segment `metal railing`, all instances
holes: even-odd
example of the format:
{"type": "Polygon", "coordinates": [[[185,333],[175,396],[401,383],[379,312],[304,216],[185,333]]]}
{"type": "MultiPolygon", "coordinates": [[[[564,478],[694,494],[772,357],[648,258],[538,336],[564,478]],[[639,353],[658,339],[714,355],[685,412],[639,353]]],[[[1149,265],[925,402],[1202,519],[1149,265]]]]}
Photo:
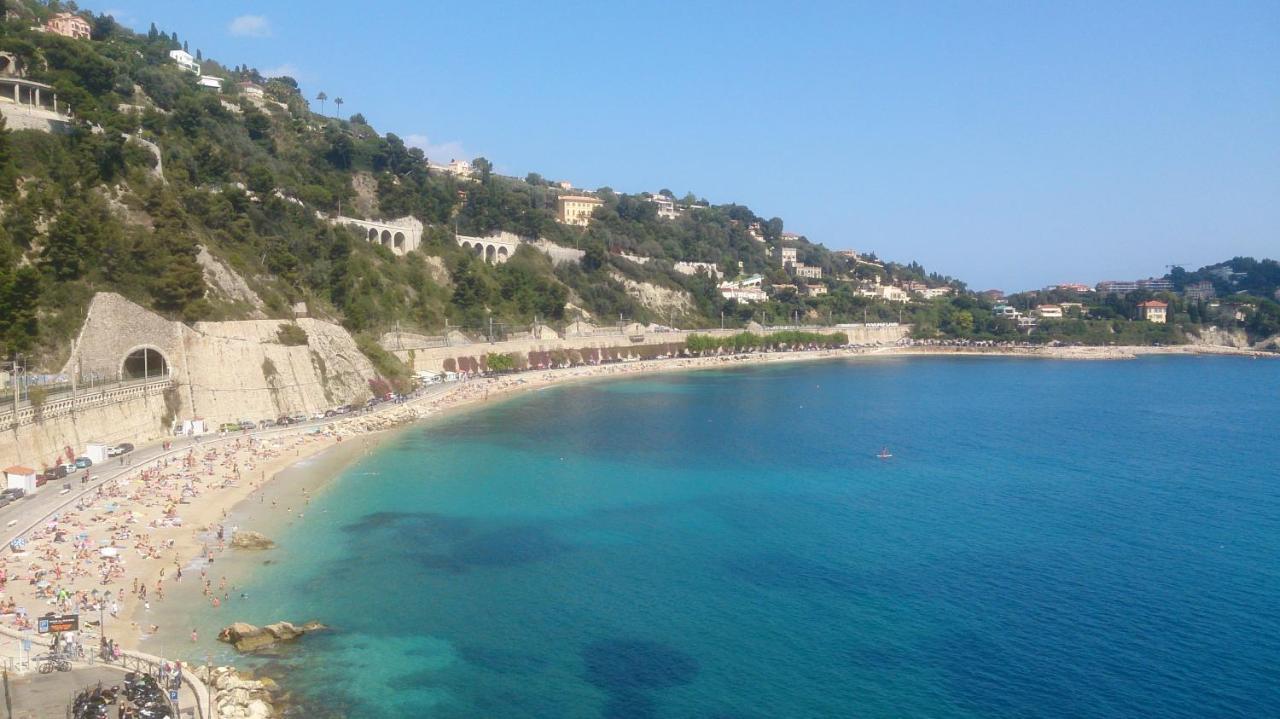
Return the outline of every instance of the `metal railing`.
{"type": "Polygon", "coordinates": [[[103,385],[84,390],[77,388],[74,392],[68,391],[45,399],[37,406],[28,401],[21,402],[15,412],[11,405],[0,409],[0,429],[7,429],[68,414],[78,410],[108,405],[141,397],[160,394],[176,384],[171,374],[166,376],[123,381],[109,385],[103,385]]]}

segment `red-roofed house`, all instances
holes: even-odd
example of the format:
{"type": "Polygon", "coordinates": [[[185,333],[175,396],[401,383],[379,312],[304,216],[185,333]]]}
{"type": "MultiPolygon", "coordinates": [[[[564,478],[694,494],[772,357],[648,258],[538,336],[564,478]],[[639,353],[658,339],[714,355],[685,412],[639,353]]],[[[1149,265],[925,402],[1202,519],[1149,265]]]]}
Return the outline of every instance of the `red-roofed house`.
{"type": "Polygon", "coordinates": [[[1168,304],[1162,301],[1156,300],[1149,300],[1139,304],[1138,307],[1143,319],[1155,323],[1166,323],[1168,304]]]}
{"type": "Polygon", "coordinates": [[[36,470],[23,466],[11,466],[4,470],[6,478],[6,488],[21,488],[27,495],[36,491],[36,470]]]}

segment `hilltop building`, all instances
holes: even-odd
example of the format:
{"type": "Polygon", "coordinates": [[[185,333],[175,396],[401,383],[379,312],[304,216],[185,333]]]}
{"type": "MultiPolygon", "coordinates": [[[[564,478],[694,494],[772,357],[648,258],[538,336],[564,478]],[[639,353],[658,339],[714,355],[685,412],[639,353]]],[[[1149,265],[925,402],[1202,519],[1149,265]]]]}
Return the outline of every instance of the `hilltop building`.
{"type": "Polygon", "coordinates": [[[822,268],[817,266],[809,266],[802,263],[796,263],[793,265],[795,277],[810,279],[821,279],[823,275],[822,268]]]}
{"type": "Polygon", "coordinates": [[[603,206],[603,201],[597,198],[583,195],[562,195],[557,197],[557,221],[572,226],[585,227],[589,225],[592,214],[597,207],[603,206]]]}
{"type": "Polygon", "coordinates": [[[1063,309],[1060,305],[1050,304],[1037,306],[1034,311],[1038,317],[1048,319],[1060,319],[1064,317],[1063,309]]]}
{"type": "Polygon", "coordinates": [[[244,95],[249,98],[259,100],[265,99],[265,91],[263,87],[252,82],[248,81],[238,82],[237,86],[244,95]]]}
{"type": "Polygon", "coordinates": [[[197,83],[200,87],[209,88],[219,92],[222,90],[224,79],[219,77],[211,75],[201,75],[198,80],[197,83]]]}
{"type": "Polygon", "coordinates": [[[1148,278],[1148,279],[1129,281],[1103,281],[1098,283],[1096,289],[1099,294],[1117,294],[1122,295],[1139,290],[1147,290],[1153,292],[1165,292],[1173,290],[1172,282],[1164,278],[1148,278]]]}
{"type": "Polygon", "coordinates": [[[720,283],[718,287],[719,294],[726,299],[732,299],[742,302],[763,302],[767,300],[767,296],[761,286],[764,278],[760,275],[754,275],[743,280],[720,283]]]}
{"type": "Polygon", "coordinates": [[[1058,290],[1069,291],[1077,293],[1088,293],[1093,291],[1093,288],[1081,283],[1061,283],[1044,288],[1047,290],[1058,290]]]}
{"type": "Polygon", "coordinates": [[[1206,301],[1216,297],[1216,291],[1212,282],[1206,280],[1187,285],[1184,290],[1184,295],[1188,301],[1206,301]]]}
{"type": "Polygon", "coordinates": [[[84,18],[69,12],[59,12],[49,19],[44,26],[45,31],[74,39],[82,39],[87,40],[91,39],[91,26],[84,18]]]}
{"type": "Polygon", "coordinates": [[[1149,300],[1138,305],[1138,308],[1144,320],[1155,323],[1166,323],[1168,304],[1162,301],[1156,300],[1149,300]]]}
{"type": "Polygon", "coordinates": [[[795,265],[797,261],[797,250],[793,247],[789,247],[779,246],[775,251],[775,257],[779,260],[781,265],[786,268],[790,265],[795,265]]]}
{"type": "Polygon", "coordinates": [[[657,205],[657,218],[664,219],[668,220],[677,218],[677,212],[675,202],[672,198],[657,194],[650,199],[657,205]]]}
{"type": "Polygon", "coordinates": [[[170,59],[182,69],[197,75],[201,75],[201,70],[200,63],[189,53],[183,50],[170,50],[169,55],[170,59]]]}
{"type": "Polygon", "coordinates": [[[428,162],[428,169],[433,170],[464,179],[469,179],[473,177],[475,171],[470,162],[465,160],[451,159],[447,165],[428,162]]]}

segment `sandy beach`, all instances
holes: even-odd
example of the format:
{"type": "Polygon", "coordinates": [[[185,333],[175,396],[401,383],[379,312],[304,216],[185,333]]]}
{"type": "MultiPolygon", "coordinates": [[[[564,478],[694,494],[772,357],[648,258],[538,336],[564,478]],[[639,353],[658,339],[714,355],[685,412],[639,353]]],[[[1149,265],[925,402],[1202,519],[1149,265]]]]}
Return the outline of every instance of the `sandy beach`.
{"type": "MultiPolygon", "coordinates": [[[[266,506],[264,487],[284,469],[327,450],[323,473],[330,476],[371,448],[386,430],[521,392],[568,382],[597,380],[654,372],[671,372],[787,362],[931,355],[1009,356],[1054,359],[1125,359],[1148,354],[1234,354],[1259,357],[1265,354],[1229,348],[1179,347],[1077,347],[1029,348],[944,346],[901,346],[765,353],[639,361],[532,371],[451,383],[404,402],[381,406],[376,411],[340,417],[324,424],[260,436],[207,437],[189,447],[185,453],[143,465],[85,495],[49,522],[26,534],[23,549],[0,555],[0,606],[3,624],[21,629],[32,627],[33,618],[50,612],[80,612],[88,641],[97,642],[99,607],[105,620],[108,636],[125,648],[135,648],[146,639],[159,638],[166,644],[185,638],[191,627],[155,626],[148,622],[149,608],[163,604],[177,582],[195,583],[210,608],[229,601],[231,590],[216,570],[218,558],[230,547],[232,528],[223,524],[233,508],[252,501],[266,506]]],[[[305,516],[305,489],[301,502],[283,506],[273,497],[271,511],[305,516]]],[[[227,624],[237,618],[228,612],[227,624]]]]}

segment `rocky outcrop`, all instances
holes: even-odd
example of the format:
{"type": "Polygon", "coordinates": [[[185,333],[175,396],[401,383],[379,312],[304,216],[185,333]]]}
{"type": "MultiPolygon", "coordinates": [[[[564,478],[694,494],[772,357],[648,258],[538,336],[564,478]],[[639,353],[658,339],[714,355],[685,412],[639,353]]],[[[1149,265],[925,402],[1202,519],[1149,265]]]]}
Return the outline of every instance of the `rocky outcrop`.
{"type": "Polygon", "coordinates": [[[213,719],[272,719],[280,715],[276,708],[277,696],[280,690],[277,684],[269,678],[256,679],[231,667],[216,667],[209,669],[198,667],[195,671],[198,678],[205,682],[212,695],[213,719]]]}
{"type": "Polygon", "coordinates": [[[258,651],[275,645],[279,643],[292,641],[306,634],[327,629],[325,625],[315,621],[311,621],[301,625],[295,625],[289,622],[282,621],[260,627],[242,622],[236,622],[220,631],[217,640],[233,645],[238,651],[246,653],[258,651]]]}
{"type": "Polygon", "coordinates": [[[335,423],[333,428],[336,434],[343,436],[354,436],[398,427],[420,419],[424,415],[414,406],[404,406],[393,409],[385,409],[380,412],[346,418],[335,423]]]}
{"type": "Polygon", "coordinates": [[[261,550],[270,549],[276,547],[275,542],[259,532],[248,530],[241,530],[236,532],[231,541],[231,546],[236,549],[255,550],[261,550]]]}
{"type": "Polygon", "coordinates": [[[1248,348],[1250,345],[1248,337],[1244,330],[1236,329],[1223,329],[1215,327],[1208,327],[1199,329],[1199,335],[1188,333],[1190,344],[1237,348],[1248,348]]]}

